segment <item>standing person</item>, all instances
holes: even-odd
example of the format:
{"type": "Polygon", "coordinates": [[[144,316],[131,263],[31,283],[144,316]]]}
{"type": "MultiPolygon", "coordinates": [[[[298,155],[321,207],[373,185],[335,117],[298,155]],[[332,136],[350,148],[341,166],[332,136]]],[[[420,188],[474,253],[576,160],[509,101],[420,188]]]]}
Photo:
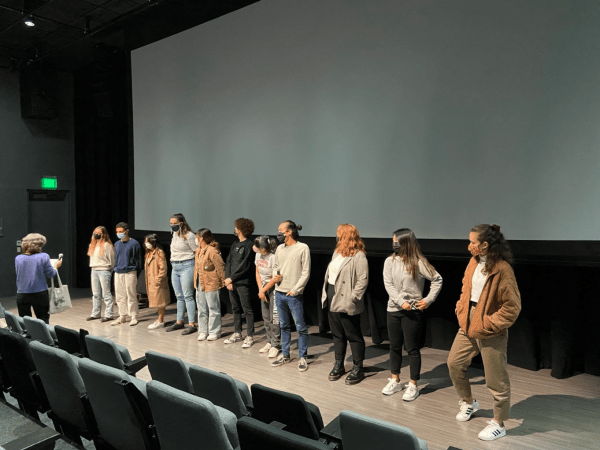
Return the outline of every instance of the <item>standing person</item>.
{"type": "Polygon", "coordinates": [[[229,291],[234,321],[234,333],[223,342],[227,345],[242,340],[242,310],[246,318],[247,328],[247,335],[241,348],[249,348],[253,345],[254,325],[254,319],[252,307],[250,300],[250,284],[254,273],[252,243],[249,239],[254,230],[254,224],[252,220],[244,218],[237,218],[234,223],[234,233],[239,239],[232,244],[226,261],[225,272],[225,285],[229,291]]]}
{"type": "Polygon", "coordinates": [[[164,327],[164,319],[167,305],[170,303],[170,294],[167,277],[167,263],[165,254],[163,248],[158,239],[157,234],[153,233],[146,236],[144,244],[145,248],[145,278],[149,307],[153,308],[157,308],[158,316],[157,320],[148,326],[148,329],[152,330],[164,327]]]}
{"type": "Polygon", "coordinates": [[[389,296],[387,311],[387,324],[390,342],[390,353],[391,377],[381,392],[385,395],[391,395],[403,389],[400,383],[400,374],[403,344],[406,343],[407,352],[409,356],[410,380],[402,397],[404,401],[414,401],[419,395],[417,384],[420,378],[421,364],[421,358],[420,349],[425,325],[424,312],[435,300],[442,287],[442,278],[424,256],[421,251],[414,232],[407,228],[397,229],[393,234],[392,241],[394,254],[386,259],[384,265],[384,284],[389,296]],[[431,282],[430,289],[427,297],[423,298],[423,293],[425,278],[431,282]]]}
{"type": "Polygon", "coordinates": [[[219,297],[219,291],[224,285],[225,274],[223,261],[221,255],[219,245],[214,239],[211,231],[205,227],[197,231],[196,235],[199,246],[196,252],[194,279],[194,286],[196,290],[196,298],[198,310],[198,341],[208,340],[213,341],[219,339],[221,335],[221,305],[219,297]]]}
{"type": "Polygon", "coordinates": [[[291,219],[281,223],[278,228],[277,240],[283,243],[276,249],[274,264],[274,279],[276,283],[275,294],[275,299],[280,322],[282,341],[282,352],[271,366],[280,366],[291,362],[290,353],[291,327],[290,321],[293,320],[298,331],[298,342],[299,356],[298,371],[305,371],[309,368],[306,360],[308,347],[308,326],[304,323],[303,292],[309,279],[311,262],[309,249],[307,245],[297,241],[302,225],[296,225],[291,219]]]}
{"type": "Polygon", "coordinates": [[[353,369],[346,378],[345,383],[349,385],[357,384],[364,379],[363,363],[365,356],[365,341],[361,331],[360,315],[364,310],[364,297],[368,283],[368,264],[366,256],[365,246],[356,227],[350,224],[340,224],[336,230],[337,243],[334,253],[326,271],[321,300],[323,309],[328,305],[328,318],[333,337],[335,356],[335,364],[329,375],[329,381],[338,380],[345,372],[344,363],[348,341],[350,345],[353,359],[353,369]]]}
{"type": "Polygon", "coordinates": [[[135,326],[138,322],[137,317],[138,313],[137,288],[137,278],[142,269],[142,262],[141,249],[139,243],[134,239],[129,236],[129,228],[126,222],[121,222],[116,225],[116,233],[119,240],[115,244],[116,261],[114,269],[115,271],[115,294],[120,316],[110,324],[116,326],[126,322],[129,315],[130,319],[130,326],[135,326]]]}
{"type": "Polygon", "coordinates": [[[491,441],[506,436],[504,421],[509,418],[510,408],[510,383],[507,371],[507,354],[508,328],[514,324],[521,310],[521,299],[512,267],[512,253],[508,244],[498,225],[481,224],[471,229],[469,236],[469,250],[473,256],[468,264],[463,281],[462,293],[456,307],[456,313],[460,328],[456,336],[448,357],[448,364],[450,376],[460,398],[460,410],[456,417],[457,421],[467,421],[479,408],[479,404],[472,396],[470,384],[466,373],[472,359],[481,352],[485,374],[486,384],[494,399],[493,418],[478,436],[481,440],[491,441]]]}
{"type": "Polygon", "coordinates": [[[111,292],[111,280],[116,260],[115,250],[109,236],[108,231],[104,226],[99,226],[94,229],[89,247],[87,253],[90,258],[89,266],[91,267],[91,282],[93,297],[92,313],[86,320],[92,320],[101,319],[101,323],[113,320],[113,298],[111,292]],[[105,312],[103,317],[101,316],[102,300],[104,300],[105,306],[105,312]]]}
{"type": "Polygon", "coordinates": [[[180,212],[170,217],[170,225],[172,233],[172,239],[170,248],[171,254],[170,259],[172,266],[172,271],[171,280],[177,300],[177,319],[175,323],[166,329],[167,332],[183,329],[182,335],[194,334],[197,330],[195,323],[196,313],[196,303],[194,297],[194,268],[195,252],[198,247],[196,238],[185,218],[180,212]],[[187,311],[189,326],[185,329],[184,320],[186,309],[187,311]]]}
{"type": "Polygon", "coordinates": [[[45,237],[38,233],[30,233],[21,240],[21,248],[23,253],[15,258],[16,279],[17,289],[17,306],[19,317],[30,316],[32,308],[36,317],[48,324],[50,316],[49,311],[49,297],[47,279],[57,276],[57,269],[62,265],[62,261],[58,260],[52,265],[48,254],[41,251],[47,241],[45,237]]]}
{"type": "Polygon", "coordinates": [[[259,236],[254,241],[256,274],[256,278],[259,289],[259,297],[261,301],[261,311],[267,339],[267,344],[258,351],[261,353],[268,353],[268,358],[274,358],[278,356],[281,351],[281,332],[275,299],[273,273],[273,268],[275,253],[277,246],[277,240],[268,236],[259,236]]]}

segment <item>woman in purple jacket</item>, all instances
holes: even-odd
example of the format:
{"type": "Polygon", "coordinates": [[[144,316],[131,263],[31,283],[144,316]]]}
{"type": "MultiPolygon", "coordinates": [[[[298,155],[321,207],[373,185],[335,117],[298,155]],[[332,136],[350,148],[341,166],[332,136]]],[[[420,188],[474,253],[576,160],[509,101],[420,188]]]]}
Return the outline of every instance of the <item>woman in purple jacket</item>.
{"type": "Polygon", "coordinates": [[[15,258],[15,262],[17,285],[17,305],[19,316],[31,316],[31,311],[32,307],[37,318],[49,324],[49,297],[47,283],[47,278],[52,278],[57,275],[56,269],[62,265],[62,261],[58,260],[53,267],[48,254],[41,251],[47,240],[43,235],[36,233],[30,233],[22,239],[21,247],[23,253],[15,258]]]}

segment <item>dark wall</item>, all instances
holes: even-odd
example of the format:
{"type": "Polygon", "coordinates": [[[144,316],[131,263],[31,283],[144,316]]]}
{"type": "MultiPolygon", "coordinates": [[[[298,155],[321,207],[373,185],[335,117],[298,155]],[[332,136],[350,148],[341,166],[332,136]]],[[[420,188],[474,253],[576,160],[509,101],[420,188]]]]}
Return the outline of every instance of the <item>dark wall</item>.
{"type": "MultiPolygon", "coordinates": [[[[58,73],[54,75],[56,81],[49,92],[57,112],[57,118],[50,120],[22,119],[21,115],[19,75],[0,68],[0,216],[3,220],[4,228],[4,236],[0,238],[0,297],[16,295],[14,259],[17,254],[16,241],[24,237],[28,230],[27,189],[39,189],[42,176],[47,175],[57,176],[59,189],[70,191],[72,197],[75,190],[75,178],[73,144],[72,77],[67,74],[58,73]]],[[[75,218],[75,202],[71,202],[71,217],[75,218]]],[[[61,227],[65,224],[49,224],[49,226],[61,227]]],[[[70,258],[65,254],[65,266],[70,258]]]]}

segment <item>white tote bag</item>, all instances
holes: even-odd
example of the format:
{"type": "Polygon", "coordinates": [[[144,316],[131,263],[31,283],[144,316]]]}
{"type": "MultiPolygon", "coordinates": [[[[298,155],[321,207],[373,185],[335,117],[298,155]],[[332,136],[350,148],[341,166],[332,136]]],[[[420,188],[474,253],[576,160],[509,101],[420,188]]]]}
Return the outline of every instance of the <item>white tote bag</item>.
{"type": "Polygon", "coordinates": [[[49,294],[50,306],[49,310],[50,314],[56,314],[64,311],[67,309],[72,308],[71,298],[69,293],[68,286],[62,284],[59,274],[57,272],[58,285],[59,286],[55,287],[54,282],[54,277],[51,281],[51,286],[52,287],[48,288],[49,294]]]}

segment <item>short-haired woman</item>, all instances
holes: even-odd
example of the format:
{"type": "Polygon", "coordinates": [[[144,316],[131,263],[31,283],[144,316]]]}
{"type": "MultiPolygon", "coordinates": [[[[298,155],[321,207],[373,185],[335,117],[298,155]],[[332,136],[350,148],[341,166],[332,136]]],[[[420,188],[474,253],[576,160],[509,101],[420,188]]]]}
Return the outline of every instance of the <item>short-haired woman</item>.
{"type": "Polygon", "coordinates": [[[258,351],[261,353],[268,353],[268,358],[274,358],[278,356],[281,350],[281,332],[274,295],[273,265],[277,246],[277,239],[264,235],[257,237],[254,241],[254,249],[256,253],[255,260],[257,285],[259,286],[259,297],[261,301],[261,311],[267,339],[267,343],[258,351]]]}
{"type": "Polygon", "coordinates": [[[116,260],[115,250],[109,236],[108,231],[105,226],[99,226],[94,229],[88,249],[88,254],[90,260],[89,264],[91,268],[91,282],[93,297],[92,313],[86,320],[91,320],[100,319],[105,322],[113,320],[113,298],[111,292],[111,280],[116,260]],[[102,300],[104,300],[105,306],[105,312],[103,317],[101,316],[102,300]]]}
{"type": "Polygon", "coordinates": [[[254,325],[254,319],[252,307],[250,300],[250,288],[252,277],[254,276],[252,242],[249,238],[254,230],[254,221],[244,218],[237,218],[234,223],[234,233],[238,239],[232,244],[226,260],[225,273],[226,278],[224,282],[229,291],[234,320],[234,333],[223,342],[227,345],[242,340],[242,310],[245,314],[247,326],[247,335],[241,348],[248,348],[253,345],[254,325]]]}
{"type": "Polygon", "coordinates": [[[53,266],[47,253],[42,252],[43,247],[47,241],[45,237],[38,233],[30,233],[21,240],[21,246],[22,254],[16,257],[15,261],[17,292],[17,307],[19,316],[31,316],[31,310],[32,308],[37,318],[44,321],[45,323],[49,323],[49,296],[47,282],[47,278],[52,278],[57,275],[56,269],[62,265],[62,261],[58,260],[53,266]]]}
{"type": "Polygon", "coordinates": [[[164,327],[164,319],[167,305],[170,303],[170,293],[168,285],[166,257],[162,246],[159,241],[157,234],[153,233],[146,236],[144,241],[145,253],[145,276],[146,290],[148,298],[149,307],[153,308],[157,308],[158,315],[158,319],[147,327],[152,330],[164,327]]]}
{"type": "Polygon", "coordinates": [[[365,356],[365,341],[361,331],[360,315],[364,310],[364,297],[368,283],[368,265],[364,244],[356,227],[351,224],[340,224],[336,230],[337,243],[334,253],[326,271],[321,300],[323,308],[328,307],[328,318],[333,337],[335,357],[335,364],[329,375],[329,381],[338,380],[345,373],[344,362],[349,341],[353,359],[353,369],[346,378],[345,383],[349,385],[357,384],[364,379],[363,363],[365,356]]]}
{"type": "Polygon", "coordinates": [[[508,328],[514,324],[521,310],[521,299],[512,267],[512,253],[508,244],[498,225],[483,224],[473,227],[469,235],[469,251],[473,255],[465,271],[461,296],[456,306],[456,313],[460,327],[448,356],[448,366],[451,379],[460,398],[460,410],[456,417],[457,421],[467,421],[479,408],[479,404],[472,396],[470,384],[466,373],[472,359],[481,352],[485,373],[486,384],[494,399],[493,418],[478,436],[481,440],[491,441],[506,436],[504,421],[509,418],[510,406],[510,382],[506,368],[507,358],[508,328]]]}
{"type": "Polygon", "coordinates": [[[166,329],[167,332],[183,329],[182,335],[194,334],[197,330],[195,323],[196,315],[196,303],[194,297],[194,270],[195,252],[198,246],[195,234],[192,231],[183,214],[177,213],[170,217],[170,226],[172,234],[172,239],[170,247],[171,254],[170,259],[172,266],[171,280],[177,300],[177,319],[175,323],[166,329]],[[189,327],[185,329],[184,320],[186,309],[188,317],[189,327]]]}
{"type": "Polygon", "coordinates": [[[201,228],[196,234],[199,247],[196,252],[194,279],[194,286],[196,290],[196,298],[198,310],[198,341],[206,340],[211,341],[218,340],[221,335],[221,306],[219,292],[224,285],[225,272],[218,242],[214,240],[212,233],[208,228],[201,228]]]}
{"type": "Polygon", "coordinates": [[[424,312],[435,300],[442,287],[442,278],[424,256],[421,251],[414,232],[407,228],[397,229],[393,234],[392,241],[394,253],[384,261],[384,284],[389,296],[387,311],[387,324],[390,343],[390,353],[391,377],[382,391],[383,395],[391,395],[403,389],[400,383],[400,372],[402,360],[402,350],[404,342],[409,356],[410,380],[402,397],[404,401],[414,401],[419,395],[417,384],[420,378],[421,364],[421,355],[420,350],[425,325],[424,312]],[[427,297],[423,298],[425,278],[431,282],[430,289],[427,297]]]}

